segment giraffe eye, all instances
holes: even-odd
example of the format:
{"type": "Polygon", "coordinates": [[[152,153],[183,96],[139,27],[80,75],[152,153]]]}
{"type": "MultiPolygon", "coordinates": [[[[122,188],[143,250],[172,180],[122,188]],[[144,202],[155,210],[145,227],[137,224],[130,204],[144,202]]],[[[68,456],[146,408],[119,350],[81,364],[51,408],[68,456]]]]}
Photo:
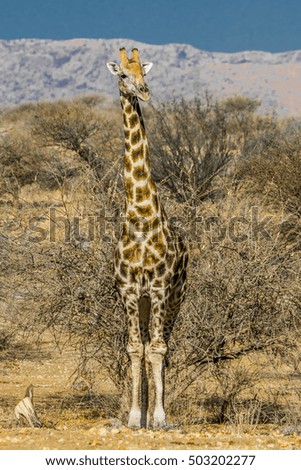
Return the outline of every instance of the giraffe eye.
{"type": "Polygon", "coordinates": [[[123,73],[121,73],[120,76],[120,78],[125,79],[127,76],[123,73]]]}

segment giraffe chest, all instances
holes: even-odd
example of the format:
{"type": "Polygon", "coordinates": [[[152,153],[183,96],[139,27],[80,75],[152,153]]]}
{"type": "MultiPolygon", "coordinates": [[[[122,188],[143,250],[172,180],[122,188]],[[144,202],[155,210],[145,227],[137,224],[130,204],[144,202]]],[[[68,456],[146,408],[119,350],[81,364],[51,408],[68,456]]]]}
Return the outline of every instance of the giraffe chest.
{"type": "Polygon", "coordinates": [[[166,239],[158,233],[142,243],[141,241],[125,243],[125,240],[121,240],[118,244],[115,255],[115,273],[118,284],[134,284],[139,285],[141,291],[147,291],[152,287],[157,288],[168,285],[173,274],[175,263],[176,265],[177,254],[175,248],[172,243],[168,243],[166,239]]]}

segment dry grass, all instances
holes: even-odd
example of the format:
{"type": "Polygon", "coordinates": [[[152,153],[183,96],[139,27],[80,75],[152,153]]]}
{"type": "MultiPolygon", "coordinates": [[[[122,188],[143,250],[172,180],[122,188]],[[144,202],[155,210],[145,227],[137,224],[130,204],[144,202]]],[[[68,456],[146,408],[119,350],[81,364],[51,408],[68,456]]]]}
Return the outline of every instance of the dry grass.
{"type": "MultiPolygon", "coordinates": [[[[299,424],[300,395],[299,337],[300,321],[300,142],[297,123],[256,115],[257,101],[236,97],[217,104],[213,100],[169,103],[148,111],[153,173],[172,223],[182,232],[189,245],[190,259],[187,297],[176,323],[169,345],[166,394],[169,413],[182,422],[230,422],[236,425],[257,424],[264,422],[299,424]]],[[[9,348],[15,334],[39,335],[47,329],[51,331],[58,345],[67,339],[80,350],[79,376],[93,377],[93,368],[100,366],[120,389],[127,386],[128,366],[125,319],[117,298],[112,273],[112,254],[119,228],[119,218],[123,205],[121,120],[115,109],[110,115],[99,106],[99,99],[89,99],[24,106],[1,113],[0,156],[1,176],[1,254],[2,270],[0,294],[1,310],[0,348],[9,348]]]]}

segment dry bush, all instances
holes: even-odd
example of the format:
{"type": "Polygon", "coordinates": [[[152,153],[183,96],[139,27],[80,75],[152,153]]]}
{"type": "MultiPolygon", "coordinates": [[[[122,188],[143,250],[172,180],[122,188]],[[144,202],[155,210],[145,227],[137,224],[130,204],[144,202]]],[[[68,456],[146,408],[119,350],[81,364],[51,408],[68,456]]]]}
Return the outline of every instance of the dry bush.
{"type": "Polygon", "coordinates": [[[245,190],[254,194],[264,196],[267,202],[277,209],[280,206],[285,205],[290,212],[300,214],[301,196],[301,149],[300,126],[298,122],[290,122],[283,125],[281,131],[277,130],[271,131],[256,139],[249,142],[245,149],[244,156],[240,164],[238,172],[238,177],[242,179],[245,190]]]}
{"type": "MultiPolygon", "coordinates": [[[[39,342],[39,338],[46,330],[52,333],[56,344],[61,347],[67,341],[77,349],[81,356],[77,374],[87,376],[95,362],[102,365],[97,367],[107,371],[107,375],[118,386],[122,385],[127,368],[128,359],[125,348],[126,334],[125,320],[116,297],[112,268],[114,231],[118,232],[117,212],[111,199],[112,194],[104,187],[91,167],[83,164],[77,177],[71,180],[66,174],[58,178],[57,169],[48,169],[58,183],[54,191],[44,203],[45,191],[35,184],[31,192],[28,187],[19,191],[18,204],[6,209],[7,218],[1,220],[1,227],[5,236],[5,243],[2,244],[3,254],[1,261],[1,286],[0,293],[5,309],[1,314],[5,332],[8,324],[13,325],[14,331],[23,332],[23,339],[39,342]]],[[[7,343],[7,338],[0,335],[4,347],[7,343]]],[[[112,399],[108,399],[108,409],[112,410],[112,399]]],[[[119,194],[115,190],[115,205],[119,194]]]]}
{"type": "Polygon", "coordinates": [[[98,179],[103,177],[108,168],[108,164],[121,152],[120,139],[113,122],[104,118],[100,110],[93,106],[94,101],[90,102],[87,100],[75,100],[70,102],[43,103],[38,105],[32,123],[32,136],[41,145],[45,147],[56,147],[71,152],[93,169],[98,179]]]}
{"type": "MultiPolygon", "coordinates": [[[[116,385],[120,385],[124,372],[124,367],[123,363],[128,361],[126,355],[122,357],[122,351],[125,351],[124,342],[125,323],[117,303],[111,264],[107,258],[112,250],[101,248],[101,241],[99,241],[98,246],[86,248],[72,243],[67,247],[63,247],[43,253],[43,263],[47,260],[48,267],[52,272],[51,278],[47,275],[48,287],[44,288],[39,300],[39,313],[36,320],[44,328],[50,328],[57,340],[69,338],[81,353],[82,361],[80,365],[81,371],[87,366],[91,360],[100,362],[102,369],[106,369],[109,376],[116,385]]],[[[45,272],[44,264],[35,268],[41,269],[40,273],[45,272]]]]}
{"type": "MultiPolygon", "coordinates": [[[[111,263],[101,259],[101,243],[104,238],[109,251],[109,240],[100,223],[105,216],[106,204],[113,192],[118,201],[118,178],[120,137],[111,131],[114,115],[110,121],[104,115],[95,96],[73,101],[24,106],[7,111],[3,114],[1,124],[5,130],[0,136],[1,200],[3,215],[0,223],[4,241],[1,245],[2,256],[1,261],[1,330],[1,346],[6,347],[13,331],[22,332],[33,341],[33,333],[39,334],[47,327],[62,338],[71,336],[78,347],[83,351],[83,359],[87,354],[92,327],[96,318],[88,318],[88,313],[102,310],[105,304],[107,310],[111,301],[112,279],[105,270],[111,271],[111,263]],[[98,290],[93,291],[92,283],[84,302],[73,284],[81,268],[85,279],[90,266],[94,266],[93,274],[95,283],[99,283],[98,290]],[[92,235],[99,239],[99,251],[92,253],[93,242],[89,232],[83,233],[87,227],[82,223],[84,218],[89,221],[89,216],[93,221],[93,228],[99,232],[92,235]],[[51,222],[52,215],[57,219],[54,239],[50,240],[51,222]],[[71,294],[62,279],[64,272],[70,274],[71,294]],[[87,298],[94,299],[94,304],[86,311],[82,304],[87,304],[87,298]],[[70,227],[71,235],[69,241],[63,232],[66,227],[70,227]],[[78,316],[72,310],[76,298],[78,302],[78,316]],[[81,225],[80,233],[76,233],[78,219],[81,225]],[[85,314],[88,321],[82,321],[82,329],[78,328],[85,314]],[[104,283],[99,282],[100,277],[104,278],[104,283]]],[[[93,345],[103,350],[99,336],[110,342],[112,337],[103,334],[108,328],[100,313],[98,327],[93,329],[96,335],[93,345]]],[[[116,213],[116,209],[110,204],[107,214],[116,213]]],[[[83,282],[84,292],[88,284],[83,282]]]]}
{"type": "Polygon", "coordinates": [[[45,189],[57,189],[67,180],[72,181],[83,168],[87,167],[92,169],[97,179],[108,188],[112,180],[116,180],[116,175],[118,167],[118,157],[122,150],[120,135],[116,129],[114,112],[110,117],[100,107],[102,99],[94,96],[87,97],[70,101],[46,102],[36,105],[30,104],[9,110],[2,115],[1,125],[5,130],[0,136],[0,166],[1,172],[4,177],[1,182],[2,193],[7,192],[17,195],[22,186],[35,182],[45,189]]]}
{"type": "MultiPolygon", "coordinates": [[[[295,225],[293,244],[283,229],[283,220],[290,219],[287,204],[278,205],[269,223],[262,226],[262,220],[271,215],[266,194],[273,166],[267,164],[269,158],[282,169],[282,151],[286,164],[292,169],[281,192],[296,205],[299,197],[297,177],[298,141],[295,132],[283,131],[274,147],[270,137],[277,134],[280,124],[273,119],[254,115],[258,103],[252,100],[233,98],[220,103],[193,101],[164,104],[150,113],[150,133],[152,167],[168,214],[189,243],[190,256],[187,297],[176,323],[170,340],[166,374],[167,386],[166,396],[168,409],[183,421],[192,422],[198,408],[200,419],[210,409],[210,420],[254,423],[270,419],[267,409],[274,409],[274,421],[299,419],[296,414],[297,392],[290,407],[284,403],[277,385],[277,372],[288,370],[297,374],[296,389],[300,379],[298,341],[301,302],[299,249],[301,233],[295,225]],[[268,374],[272,374],[276,387],[268,396],[257,389],[268,374]],[[252,366],[243,362],[261,356],[268,358],[264,367],[252,366]],[[232,165],[234,159],[241,161],[240,153],[245,157],[238,174],[232,165]],[[256,196],[250,195],[250,180],[256,196]],[[253,163],[258,170],[254,177],[253,163]]],[[[16,327],[30,334],[50,329],[58,342],[70,340],[81,352],[80,374],[98,365],[116,385],[121,395],[127,393],[129,363],[126,348],[127,338],[124,313],[117,299],[112,271],[113,250],[119,231],[119,218],[124,198],[120,183],[122,170],[121,143],[115,118],[103,117],[97,100],[45,103],[23,111],[29,119],[19,148],[9,133],[10,148],[1,144],[2,163],[16,179],[18,200],[4,207],[5,215],[0,224],[6,241],[3,245],[2,298],[5,305],[5,316],[13,321],[16,327]],[[28,168],[33,170],[35,183],[29,186],[21,187],[28,168]],[[19,163],[29,156],[31,161],[24,167],[19,163]]]]}
{"type": "MultiPolygon", "coordinates": [[[[300,312],[297,306],[300,297],[299,278],[295,273],[289,257],[278,251],[278,247],[270,248],[261,246],[256,249],[244,246],[239,248],[228,244],[211,249],[207,252],[203,252],[199,258],[190,260],[195,265],[190,268],[190,287],[185,307],[182,311],[173,340],[176,346],[171,346],[171,380],[173,384],[173,400],[197,379],[201,377],[210,364],[215,364],[214,373],[224,382],[227,376],[224,367],[220,365],[261,350],[273,357],[281,358],[282,367],[288,363],[291,355],[298,345],[298,333],[300,326],[300,312]]],[[[240,393],[237,377],[230,386],[230,392],[224,393],[223,402],[227,404],[233,402],[233,398],[240,393]]],[[[254,381],[248,379],[244,385],[253,386],[254,381]]],[[[221,416],[226,414],[221,411],[221,416]]]]}
{"type": "Polygon", "coordinates": [[[266,128],[275,128],[274,119],[256,116],[255,112],[260,103],[256,100],[244,97],[232,97],[220,102],[215,101],[208,95],[205,101],[196,98],[192,101],[183,100],[162,103],[158,108],[154,108],[150,128],[150,134],[151,152],[153,164],[152,169],[156,181],[161,182],[181,202],[185,202],[196,207],[202,200],[215,192],[217,188],[213,184],[219,174],[225,172],[250,139],[259,133],[265,132],[266,128]]]}
{"type": "Polygon", "coordinates": [[[28,137],[16,132],[12,135],[8,134],[1,135],[0,146],[0,170],[2,175],[0,189],[1,187],[1,193],[8,192],[12,194],[17,194],[20,186],[26,184],[32,183],[38,170],[37,163],[34,158],[35,150],[28,139],[28,137]]]}

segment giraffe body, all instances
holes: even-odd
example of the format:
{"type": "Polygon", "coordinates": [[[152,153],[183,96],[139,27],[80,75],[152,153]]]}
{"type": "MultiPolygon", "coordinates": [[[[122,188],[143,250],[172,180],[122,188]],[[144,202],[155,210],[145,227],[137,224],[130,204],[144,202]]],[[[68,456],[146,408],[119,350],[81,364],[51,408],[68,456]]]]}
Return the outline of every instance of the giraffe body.
{"type": "Polygon", "coordinates": [[[149,423],[143,413],[143,385],[141,377],[142,364],[145,359],[146,376],[151,366],[155,391],[155,403],[153,419],[153,427],[163,427],[166,423],[163,401],[164,393],[163,369],[168,340],[185,292],[187,253],[185,246],[179,236],[173,232],[169,226],[165,212],[160,202],[156,187],[152,180],[148,152],[148,143],[138,97],[146,101],[150,98],[148,88],[144,81],[144,75],[152,65],[148,63],[141,65],[137,49],[132,50],[132,60],[127,59],[125,49],[120,49],[121,64],[108,63],[108,66],[112,73],[119,76],[120,99],[123,113],[125,144],[124,167],[124,181],[126,196],[125,215],[120,239],[116,248],[114,264],[117,287],[127,316],[128,332],[129,339],[127,349],[131,360],[132,376],[132,403],[128,423],[129,427],[140,427],[149,423]]]}

